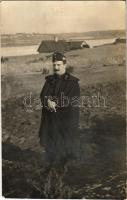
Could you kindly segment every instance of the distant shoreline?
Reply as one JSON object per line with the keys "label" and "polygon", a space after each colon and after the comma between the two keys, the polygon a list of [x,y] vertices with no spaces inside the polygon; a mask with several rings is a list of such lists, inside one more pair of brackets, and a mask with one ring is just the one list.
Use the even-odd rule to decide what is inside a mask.
{"label": "distant shoreline", "polygon": [[[29,43],[25,42],[27,43],[15,43],[15,42],[10,44],[8,43],[2,43],[2,40],[1,43],[1,47],[15,47],[30,46],[36,46],[34,45],[38,46],[37,45],[39,46],[42,41],[41,39],[41,41],[37,43],[31,43],[33,42]],[[97,40],[103,40],[103,39],[105,40],[108,39],[106,40],[111,39],[115,39],[118,37],[105,37],[101,38],[103,37],[99,38],[85,38],[85,37],[80,39],[79,37],[73,37],[75,38],[70,38],[66,39],[69,40],[72,41],[70,40],[82,41]]]}
{"label": "distant shoreline", "polygon": [[60,40],[91,40],[108,39],[121,37],[125,37],[125,35],[126,35],[124,30],[109,30],[107,31],[95,31],[80,33],[69,33],[51,34],[29,34],[25,33],[9,34],[2,34],[1,37],[1,47],[12,47],[27,46],[38,45],[44,40],[54,40],[55,35]]}
{"label": "distant shoreline", "polygon": [[1,48],[8,47],[19,47],[32,46],[39,46],[40,42],[39,44],[28,44],[24,43],[18,44],[2,44],[1,42]]}

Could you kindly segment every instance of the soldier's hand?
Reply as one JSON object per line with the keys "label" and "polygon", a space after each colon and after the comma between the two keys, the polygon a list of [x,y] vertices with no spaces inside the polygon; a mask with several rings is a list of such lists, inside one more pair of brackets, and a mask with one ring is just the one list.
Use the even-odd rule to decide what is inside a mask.
{"label": "soldier's hand", "polygon": [[48,106],[48,110],[52,112],[56,112],[56,103],[55,102],[50,100],[49,98],[47,102]]}

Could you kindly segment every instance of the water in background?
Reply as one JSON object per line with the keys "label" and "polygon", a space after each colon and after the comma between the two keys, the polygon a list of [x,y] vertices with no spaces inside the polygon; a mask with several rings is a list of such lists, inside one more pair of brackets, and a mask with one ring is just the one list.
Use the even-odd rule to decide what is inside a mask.
{"label": "water in background", "polygon": [[20,56],[25,55],[38,54],[37,49],[38,49],[38,45],[34,45],[30,46],[23,46],[9,47],[2,47],[1,50],[1,56],[7,57],[12,56]]}

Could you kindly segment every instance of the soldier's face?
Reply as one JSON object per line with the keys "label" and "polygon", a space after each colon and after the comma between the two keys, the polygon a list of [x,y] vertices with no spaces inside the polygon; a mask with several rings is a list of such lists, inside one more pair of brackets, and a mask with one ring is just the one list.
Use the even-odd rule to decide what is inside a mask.
{"label": "soldier's face", "polygon": [[60,75],[64,74],[66,70],[66,64],[63,63],[63,61],[57,61],[53,62],[53,70],[55,74]]}

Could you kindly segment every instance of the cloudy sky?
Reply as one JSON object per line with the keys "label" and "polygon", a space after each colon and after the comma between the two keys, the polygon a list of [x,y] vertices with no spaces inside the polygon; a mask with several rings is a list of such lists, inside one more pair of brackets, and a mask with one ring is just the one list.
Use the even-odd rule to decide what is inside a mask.
{"label": "cloudy sky", "polygon": [[6,33],[27,32],[52,33],[75,32],[81,32],[98,30],[121,29],[125,29],[125,2],[117,1],[5,1],[1,3],[1,13],[2,33]]}

